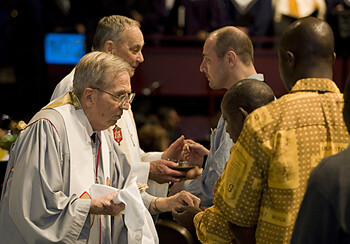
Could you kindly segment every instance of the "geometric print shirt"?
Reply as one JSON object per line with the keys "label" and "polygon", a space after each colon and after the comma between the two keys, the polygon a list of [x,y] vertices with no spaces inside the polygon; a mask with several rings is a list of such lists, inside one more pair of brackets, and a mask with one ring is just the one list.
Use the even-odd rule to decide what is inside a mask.
{"label": "geometric print shirt", "polygon": [[229,243],[235,238],[229,226],[230,222],[238,226],[247,227],[256,227],[255,237],[257,243],[289,243],[298,211],[305,192],[309,175],[311,171],[324,157],[335,154],[345,149],[349,142],[349,136],[342,116],[343,102],[343,96],[334,82],[328,79],[309,78],[297,81],[290,92],[269,104],[254,111],[246,118],[244,127],[236,143],[231,149],[231,155],[223,173],[216,183],[214,191],[214,206],[197,214],[194,219],[198,237],[203,243]]}

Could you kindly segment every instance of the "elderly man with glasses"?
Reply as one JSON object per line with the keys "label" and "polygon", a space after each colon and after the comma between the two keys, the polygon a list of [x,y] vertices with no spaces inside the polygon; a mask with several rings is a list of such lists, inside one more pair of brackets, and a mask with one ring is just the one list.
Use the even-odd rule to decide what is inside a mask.
{"label": "elderly man with glasses", "polygon": [[[167,160],[168,159],[179,159],[184,143],[184,137],[182,136],[177,140],[164,152],[144,152],[140,147],[137,130],[131,108],[125,111],[118,122],[109,128],[110,132],[114,137],[121,149],[126,155],[132,166],[132,174],[137,177],[137,182],[148,185],[147,193],[159,197],[167,196],[169,182],[179,182],[186,174],[173,168],[178,167],[177,163]],[[137,66],[144,61],[142,50],[144,43],[143,35],[140,29],[140,23],[124,16],[116,15],[103,17],[99,22],[94,37],[92,49],[98,51],[109,53],[122,58],[126,62],[132,67],[132,71],[131,75],[132,77]],[[56,87],[51,98],[53,100],[71,90],[75,68]]]}
{"label": "elderly man with glasses", "polygon": [[[120,194],[117,190],[102,196],[94,196],[91,187],[105,185],[124,190],[132,181],[131,166],[113,138],[105,130],[115,123],[121,117],[123,110],[127,110],[133,97],[130,84],[131,66],[119,58],[103,52],[93,52],[84,56],[77,64],[73,82],[73,89],[38,112],[21,133],[11,150],[4,185],[0,207],[0,234],[2,243],[113,243],[128,243],[130,231],[127,214],[120,214],[125,207],[123,203],[115,204],[113,198]],[[174,207],[183,205],[199,206],[199,199],[185,192],[169,198],[156,198],[147,194],[140,188],[141,196],[137,189],[131,201],[125,203],[130,207],[138,197],[140,202],[148,202],[148,209],[151,214],[156,214],[162,211],[169,211]],[[152,219],[147,210],[137,220],[131,219],[130,221],[138,221],[144,217],[150,220],[142,226],[155,231]],[[151,231],[143,231],[139,237],[148,236]],[[157,234],[152,236],[157,243]],[[110,224],[114,223],[113,231]]]}

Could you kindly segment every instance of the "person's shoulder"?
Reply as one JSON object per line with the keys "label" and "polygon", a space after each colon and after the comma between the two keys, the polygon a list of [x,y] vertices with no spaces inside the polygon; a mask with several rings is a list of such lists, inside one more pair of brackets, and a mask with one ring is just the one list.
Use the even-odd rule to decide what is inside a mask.
{"label": "person's shoulder", "polygon": [[336,154],[326,157],[323,159],[322,159],[320,163],[317,167],[318,168],[325,170],[331,170],[333,171],[338,170],[342,170],[342,168],[350,168],[350,147],[349,147],[344,150]]}
{"label": "person's shoulder", "polygon": [[72,89],[73,85],[73,80],[75,71],[75,67],[71,72],[58,83],[55,88],[51,98],[51,101],[63,94],[67,92]]}
{"label": "person's shoulder", "polygon": [[30,130],[34,128],[35,127],[48,128],[52,127],[59,134],[65,130],[64,127],[65,124],[62,115],[57,111],[53,109],[43,109],[36,113],[30,121],[25,129],[26,130]]}
{"label": "person's shoulder", "polygon": [[65,91],[63,92],[65,92],[71,89],[73,85],[73,81],[75,70],[74,68],[69,74],[60,81],[56,88],[56,89],[63,90]]}
{"label": "person's shoulder", "polygon": [[[334,155],[325,158],[321,160],[319,164],[313,169],[310,175],[309,181],[312,185],[313,183],[322,184],[328,187],[334,183],[334,179],[336,181],[343,175],[348,173],[350,169],[350,148],[348,148]],[[350,182],[350,177],[346,177],[349,178],[349,184]]]}
{"label": "person's shoulder", "polygon": [[67,83],[72,83],[73,81],[74,76],[75,72],[75,67],[71,72],[62,79],[60,83],[65,83],[69,82]]}
{"label": "person's shoulder", "polygon": [[63,121],[62,116],[59,112],[54,109],[48,108],[39,111],[34,115],[28,124],[28,125],[36,122],[36,121],[44,119],[45,120],[59,121]]}

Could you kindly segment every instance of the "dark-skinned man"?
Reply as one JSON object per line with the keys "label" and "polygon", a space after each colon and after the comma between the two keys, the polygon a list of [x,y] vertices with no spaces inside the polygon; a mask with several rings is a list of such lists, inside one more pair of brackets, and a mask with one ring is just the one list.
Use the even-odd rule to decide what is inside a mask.
{"label": "dark-skinned man", "polygon": [[178,208],[173,214],[176,220],[190,228],[193,219],[199,239],[204,243],[214,242],[228,243],[236,239],[240,243],[289,243],[298,211],[305,192],[308,178],[311,171],[319,162],[322,158],[340,152],[348,146],[349,136],[342,117],[343,97],[333,80],[333,66],[335,58],[333,33],[329,25],[318,18],[308,17],[293,22],[286,30],[282,36],[279,48],[280,71],[281,77],[289,93],[277,100],[252,112],[247,118],[243,129],[237,142],[231,150],[231,157],[227,164],[223,174],[216,183],[214,194],[214,206],[203,211],[193,208]]}

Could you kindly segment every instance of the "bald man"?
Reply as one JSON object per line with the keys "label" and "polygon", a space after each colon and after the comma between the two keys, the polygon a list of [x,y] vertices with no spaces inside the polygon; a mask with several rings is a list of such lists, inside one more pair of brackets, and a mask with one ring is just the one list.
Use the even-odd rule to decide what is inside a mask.
{"label": "bald man", "polygon": [[[209,35],[204,44],[203,49],[203,59],[199,70],[204,73],[209,82],[209,85],[213,90],[224,89],[228,90],[234,84],[243,79],[255,79],[260,81],[264,81],[264,76],[257,73],[254,64],[254,56],[253,44],[247,35],[240,30],[232,26],[228,26],[216,30]],[[230,155],[230,149],[233,143],[226,131],[226,123],[221,115],[216,128],[212,132],[210,138],[210,151],[205,148],[201,145],[187,140],[186,142],[189,146],[189,152],[185,154],[187,160],[196,165],[203,168],[202,174],[198,179],[187,181],[176,182],[170,190],[171,194],[184,190],[188,191],[195,195],[201,199],[201,206],[205,207],[209,207],[213,205],[213,193],[215,182],[223,172],[227,161]]]}
{"label": "bald man", "polygon": [[[306,192],[300,208],[293,232],[291,243],[296,244],[312,243],[323,244],[330,243],[334,244],[339,243],[350,243],[350,218],[348,209],[350,209],[350,179],[348,175],[350,170],[350,146],[347,149],[335,155],[323,159],[313,171],[310,175]],[[345,123],[350,132],[350,76],[349,76],[344,89],[344,102],[343,115]]]}
{"label": "bald man", "polygon": [[214,194],[214,206],[201,212],[193,208],[182,208],[177,210],[178,215],[190,215],[199,212],[193,219],[199,239],[205,243],[211,242],[228,243],[235,239],[240,243],[289,243],[298,211],[303,198],[310,172],[319,162],[323,157],[340,152],[348,146],[349,136],[342,117],[343,97],[336,85],[332,80],[332,69],[335,57],[333,33],[329,25],[320,19],[309,17],[300,19],[292,23],[286,30],[281,39],[279,51],[281,77],[289,93],[277,100],[252,112],[247,118],[239,138],[231,151],[231,157],[222,175],[216,183]]}

